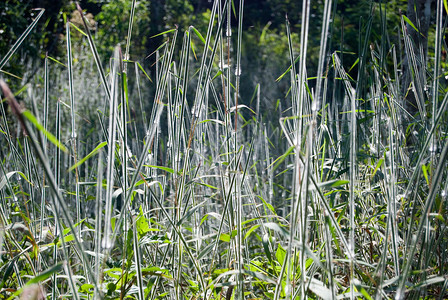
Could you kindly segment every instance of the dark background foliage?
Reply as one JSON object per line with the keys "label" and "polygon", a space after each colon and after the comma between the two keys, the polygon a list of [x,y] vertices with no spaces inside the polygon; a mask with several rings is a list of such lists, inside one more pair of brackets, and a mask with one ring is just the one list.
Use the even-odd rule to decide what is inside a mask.
{"label": "dark background foliage", "polygon": [[[244,30],[242,60],[242,101],[250,104],[256,85],[260,84],[262,95],[261,107],[263,111],[275,109],[284,100],[289,88],[289,80],[287,76],[279,82],[274,81],[286,70],[289,64],[289,55],[285,24],[285,16],[289,18],[296,55],[299,49],[299,43],[302,1],[284,0],[246,0],[244,14]],[[14,87],[18,89],[32,77],[24,74],[31,68],[37,71],[42,65],[42,59],[46,54],[65,62],[65,38],[64,15],[83,29],[74,1],[63,0],[59,1],[43,0],[24,1],[18,0],[7,0],[0,3],[1,18],[0,27],[0,57],[5,54],[38,13],[37,8],[45,8],[45,14],[35,29],[3,70],[23,79],[8,77]],[[195,0],[162,0],[158,1],[137,1],[132,34],[130,60],[138,61],[151,73],[150,67],[155,63],[155,55],[149,56],[168,38],[168,34],[152,37],[162,32],[178,27],[181,33],[192,25],[204,34],[207,30],[208,21],[213,1]],[[338,51],[346,70],[355,78],[358,71],[356,61],[363,43],[363,37],[371,14],[372,0],[340,0],[334,2],[333,12],[334,16],[330,33],[329,54]],[[97,1],[83,0],[79,3],[92,24],[91,30],[96,40],[99,53],[105,63],[110,58],[116,45],[120,43],[123,48],[126,43],[128,23],[132,0]],[[397,45],[400,37],[400,15],[408,9],[408,0],[394,0],[387,2],[386,8],[387,28],[381,28],[380,12],[376,11],[373,15],[371,41],[367,41],[374,48],[384,33],[388,33],[385,43]],[[311,13],[307,69],[308,77],[316,76],[320,39],[323,0],[311,1]],[[73,37],[73,45],[87,43],[83,36],[74,32]],[[237,27],[237,19],[232,14],[232,26]],[[233,6],[237,9],[238,3],[234,1]],[[236,45],[236,33],[232,37]]]}

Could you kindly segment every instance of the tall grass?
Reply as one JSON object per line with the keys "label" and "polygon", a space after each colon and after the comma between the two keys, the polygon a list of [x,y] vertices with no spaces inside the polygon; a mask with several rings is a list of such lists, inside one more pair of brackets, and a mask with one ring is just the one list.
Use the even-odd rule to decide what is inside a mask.
{"label": "tall grass", "polygon": [[[446,106],[448,97],[441,78],[441,39],[444,29],[441,1],[437,7],[434,59],[427,72],[413,75],[412,82],[421,114],[410,118],[405,109],[397,51],[402,51],[388,40],[384,5],[372,2],[371,15],[360,33],[359,56],[355,80],[341,62],[341,52],[330,52],[328,33],[332,30],[335,4],[330,0],[324,2],[318,70],[307,69],[311,1],[303,1],[299,52],[295,49],[288,20],[285,27],[289,42],[289,106],[277,116],[260,110],[262,86],[256,85],[256,105],[253,109],[241,95],[242,77],[244,2],[215,1],[212,8],[207,32],[201,33],[193,26],[166,31],[167,40],[155,53],[156,62],[151,72],[132,59],[132,34],[134,10],[139,9],[137,1],[132,2],[125,53],[117,46],[107,68],[86,23],[82,33],[85,44],[75,48],[70,37],[75,28],[66,22],[67,62],[59,62],[47,56],[42,70],[43,86],[37,77],[20,105],[4,80],[0,83],[9,111],[1,104],[0,241],[0,295],[8,299],[32,293],[37,300],[43,292],[53,299],[227,299],[444,298],[447,294],[447,159],[448,151]],[[403,29],[406,58],[415,65],[417,46]],[[380,14],[382,38],[370,44],[375,14]],[[34,21],[0,64],[7,68],[9,58],[34,26]],[[274,156],[276,149],[287,149],[281,156]],[[232,13],[236,13],[237,26],[232,25]]]}

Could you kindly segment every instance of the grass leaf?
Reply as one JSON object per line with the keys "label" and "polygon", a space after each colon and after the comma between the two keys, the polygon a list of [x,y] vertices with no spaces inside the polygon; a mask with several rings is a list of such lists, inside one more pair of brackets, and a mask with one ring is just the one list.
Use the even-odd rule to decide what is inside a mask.
{"label": "grass leaf", "polygon": [[75,164],[68,169],[68,171],[71,171],[77,168],[90,158],[96,154],[102,148],[107,145],[107,142],[102,142],[93,150],[90,153],[80,160]]}
{"label": "grass leaf", "polygon": [[29,111],[26,110],[22,112],[23,116],[27,119],[41,132],[47,137],[47,139],[61,150],[66,153],[68,153],[68,149],[52,134],[43,127],[43,125],[39,123],[35,116]]}

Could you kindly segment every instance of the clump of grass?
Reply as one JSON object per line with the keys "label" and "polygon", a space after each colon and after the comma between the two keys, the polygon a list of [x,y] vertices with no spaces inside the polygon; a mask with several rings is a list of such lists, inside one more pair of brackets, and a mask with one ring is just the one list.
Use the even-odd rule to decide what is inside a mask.
{"label": "clump of grass", "polygon": [[[327,37],[331,27],[332,1],[325,0],[318,70],[307,70],[307,49],[310,1],[303,1],[303,9],[299,58],[295,53],[288,21],[286,26],[290,52],[290,108],[264,122],[259,109],[260,89],[257,85],[255,112],[240,96],[244,1],[240,0],[234,9],[237,16],[236,48],[232,36],[232,2],[214,1],[207,32],[203,36],[192,26],[182,33],[178,28],[164,33],[170,38],[157,49],[153,79],[132,57],[131,32],[136,1],[132,2],[125,56],[118,45],[107,68],[96,50],[96,42],[85,25],[83,33],[88,44],[83,53],[72,53],[70,21],[66,22],[67,62],[61,63],[47,57],[44,62],[42,86],[29,87],[24,107],[19,105],[5,82],[1,81],[3,95],[15,116],[15,122],[8,122],[7,114],[1,104],[0,219],[0,250],[2,254],[0,292],[3,296],[13,298],[39,284],[54,299],[58,297],[81,299],[288,299],[349,297],[354,298],[444,298],[448,286],[447,273],[446,192],[448,188],[447,173],[446,105],[448,97],[440,81],[442,10],[440,2],[437,8],[434,77],[421,74],[412,80],[433,81],[426,106],[432,118],[414,118],[411,125],[417,137],[411,148],[408,144],[406,128],[400,125],[408,117],[403,105],[396,46],[388,44],[382,5],[372,3],[371,16],[377,7],[383,24],[383,37],[374,48],[369,46],[373,18],[368,20],[360,47],[357,79],[350,78],[337,53],[329,52]],[[271,156],[273,146],[287,149],[282,156]],[[342,99],[332,99],[339,87],[344,90]],[[0,65],[4,66],[17,49],[13,48]],[[274,140],[287,145],[272,145],[272,134],[280,136]],[[414,51],[406,51],[410,61],[415,60]],[[316,88],[312,89],[311,75],[316,77]],[[35,102],[43,95],[43,108]]]}

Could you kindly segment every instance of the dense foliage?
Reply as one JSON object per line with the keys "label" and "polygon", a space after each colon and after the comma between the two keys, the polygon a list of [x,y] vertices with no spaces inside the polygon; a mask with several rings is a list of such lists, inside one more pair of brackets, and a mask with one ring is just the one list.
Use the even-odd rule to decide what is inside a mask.
{"label": "dense foliage", "polygon": [[[2,93],[0,117],[0,299],[57,299],[325,299],[348,298],[444,299],[448,294],[448,236],[447,232],[448,150],[448,129],[445,32],[446,8],[441,1],[415,0],[415,6],[405,1],[294,1],[282,0],[210,1],[176,0],[147,1],[117,0],[70,2],[8,0],[0,3],[0,86]],[[31,10],[42,6],[47,11]]]}

